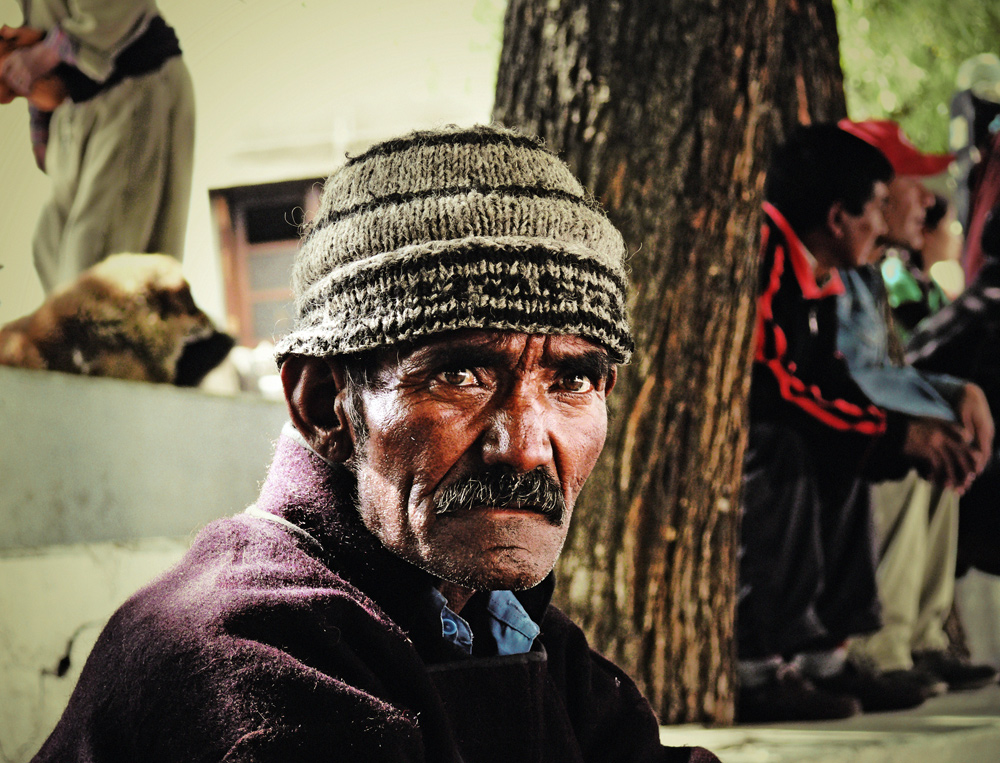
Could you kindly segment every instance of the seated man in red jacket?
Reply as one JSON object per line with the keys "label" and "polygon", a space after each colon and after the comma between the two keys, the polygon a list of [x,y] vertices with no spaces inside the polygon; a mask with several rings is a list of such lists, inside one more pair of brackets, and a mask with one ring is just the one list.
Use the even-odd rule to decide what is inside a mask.
{"label": "seated man in red jacket", "polygon": [[661,747],[655,716],[629,677],[589,648],[580,629],[550,603],[553,567],[562,547],[575,501],[604,444],[607,396],[632,348],[625,306],[624,242],[564,164],[533,139],[496,127],[421,132],[376,145],[331,176],[297,259],[293,280],[300,317],[276,350],[291,418],[256,506],[206,527],[178,566],[130,600],[114,615],[95,647],[62,719],[36,759],[40,761],[478,761],[715,761],[705,749]]}
{"label": "seated man in red jacket", "polygon": [[749,407],[750,429],[744,464],[743,513],[737,626],[739,689],[736,717],[747,722],[842,718],[864,710],[891,710],[919,704],[925,697],[918,686],[865,671],[846,661],[845,639],[875,630],[880,626],[868,487],[864,476],[902,476],[913,459],[921,457],[917,433],[901,416],[878,409],[852,378],[843,357],[837,351],[837,296],[845,289],[837,270],[854,268],[868,259],[887,226],[882,211],[893,174],[891,165],[876,148],[831,124],[802,128],[774,152],[766,180],[756,338]]}

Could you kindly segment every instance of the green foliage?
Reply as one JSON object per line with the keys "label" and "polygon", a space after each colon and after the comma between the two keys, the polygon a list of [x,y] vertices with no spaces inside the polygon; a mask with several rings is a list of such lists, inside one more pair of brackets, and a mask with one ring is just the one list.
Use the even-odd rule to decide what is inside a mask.
{"label": "green foliage", "polygon": [[1000,53],[1000,2],[996,0],[832,0],[837,12],[842,62],[849,113],[853,119],[886,118],[898,121],[916,145],[926,151],[947,151],[949,104],[954,93],[957,71],[962,62],[973,55],[986,52]]}

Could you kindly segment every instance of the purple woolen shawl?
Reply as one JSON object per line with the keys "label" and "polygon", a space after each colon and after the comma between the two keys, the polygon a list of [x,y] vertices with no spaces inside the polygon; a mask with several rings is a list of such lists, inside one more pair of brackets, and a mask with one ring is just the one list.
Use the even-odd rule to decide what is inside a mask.
{"label": "purple woolen shawl", "polygon": [[441,639],[440,623],[423,603],[433,578],[386,551],[359,521],[349,474],[282,436],[257,507],[300,526],[320,544],[280,524],[246,514],[213,522],[201,531],[181,563],[135,595],[114,614],[94,647],[63,717],[34,761],[117,761],[427,761],[436,763],[516,760],[713,762],[717,758],[702,749],[660,747],[655,717],[629,677],[589,648],[581,631],[549,602],[553,579],[517,596],[543,630],[532,653],[512,658],[472,659]]}

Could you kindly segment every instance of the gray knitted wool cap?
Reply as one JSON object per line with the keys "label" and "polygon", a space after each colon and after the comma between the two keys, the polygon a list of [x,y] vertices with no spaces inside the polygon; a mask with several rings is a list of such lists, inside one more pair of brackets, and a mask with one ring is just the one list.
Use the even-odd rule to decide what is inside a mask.
{"label": "gray knitted wool cap", "polygon": [[535,333],[578,335],[605,346],[614,362],[627,362],[633,347],[626,315],[625,245],[621,236],[563,163],[536,140],[494,125],[419,132],[378,144],[348,162],[327,180],[316,217],[304,236],[294,267],[293,282],[298,316],[293,331],[278,342],[274,353],[279,364],[290,354],[321,356],[344,354],[402,342],[456,329],[489,328]]}

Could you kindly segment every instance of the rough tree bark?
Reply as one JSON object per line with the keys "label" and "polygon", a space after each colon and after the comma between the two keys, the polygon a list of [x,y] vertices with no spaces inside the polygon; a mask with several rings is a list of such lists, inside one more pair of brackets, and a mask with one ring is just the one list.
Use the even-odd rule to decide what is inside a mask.
{"label": "rough tree bark", "polygon": [[777,91],[776,108],[781,127],[777,140],[787,134],[795,125],[822,122],[835,122],[847,115],[835,11],[831,0],[789,0],[783,26],[782,61],[776,72]]}
{"label": "rough tree bark", "polygon": [[[631,312],[637,351],[610,400],[609,433],[604,455],[580,500],[560,566],[560,603],[585,629],[594,645],[630,671],[666,722],[731,722],[733,709],[732,648],[738,538],[738,505],[752,331],[760,196],[769,148],[799,113],[813,113],[814,89],[807,85],[777,98],[784,41],[791,45],[807,80],[817,39],[806,34],[809,21],[833,20],[830,0],[744,0],[724,4],[715,0],[511,0],[507,11],[493,119],[538,135],[565,158],[623,231],[631,252]],[[805,22],[785,33],[786,18]]]}

